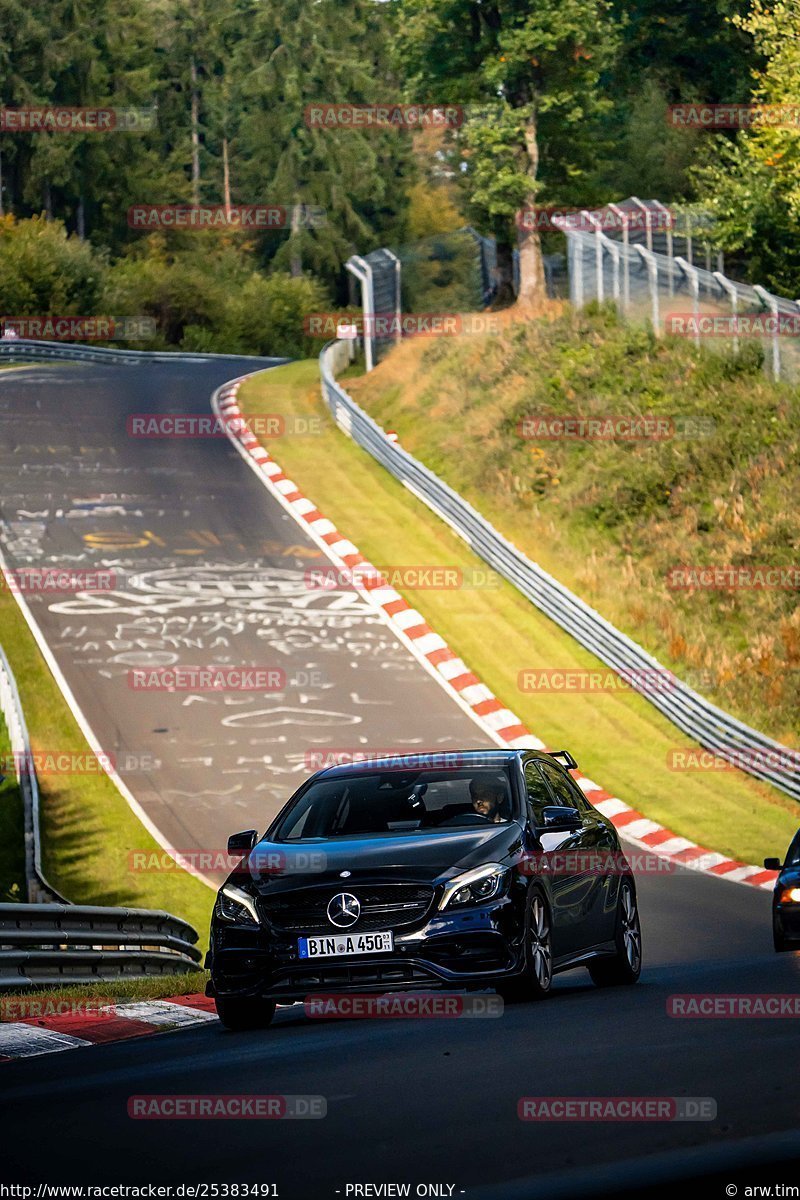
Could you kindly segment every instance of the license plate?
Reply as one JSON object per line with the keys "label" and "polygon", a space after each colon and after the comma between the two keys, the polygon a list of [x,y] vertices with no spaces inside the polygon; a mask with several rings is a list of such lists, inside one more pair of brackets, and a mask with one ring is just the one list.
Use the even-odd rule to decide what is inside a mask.
{"label": "license plate", "polygon": [[298,938],[298,950],[300,959],[379,953],[393,951],[393,934],[389,932],[374,932],[376,933],[344,934],[302,937]]}

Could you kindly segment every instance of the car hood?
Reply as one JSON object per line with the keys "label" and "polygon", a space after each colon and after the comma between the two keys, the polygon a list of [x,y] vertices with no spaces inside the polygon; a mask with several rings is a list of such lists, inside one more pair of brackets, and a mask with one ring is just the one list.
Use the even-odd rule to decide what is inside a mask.
{"label": "car hood", "polygon": [[386,837],[339,838],[291,844],[260,841],[231,878],[232,883],[248,883],[259,892],[274,892],[324,884],[342,886],[342,872],[348,871],[347,886],[370,882],[422,882],[435,884],[486,862],[511,860],[522,847],[522,830],[517,824],[500,827],[391,835]]}

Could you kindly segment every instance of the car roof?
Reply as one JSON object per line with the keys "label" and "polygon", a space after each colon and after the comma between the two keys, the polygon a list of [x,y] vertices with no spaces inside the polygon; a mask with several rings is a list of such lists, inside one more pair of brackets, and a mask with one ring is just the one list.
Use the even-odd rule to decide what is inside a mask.
{"label": "car roof", "polygon": [[436,750],[407,753],[387,754],[365,760],[334,765],[321,769],[315,777],[328,779],[357,774],[368,774],[378,770],[402,769],[411,771],[426,769],[435,770],[458,769],[483,766],[498,767],[519,757],[524,751],[518,749],[490,748],[459,750]]}

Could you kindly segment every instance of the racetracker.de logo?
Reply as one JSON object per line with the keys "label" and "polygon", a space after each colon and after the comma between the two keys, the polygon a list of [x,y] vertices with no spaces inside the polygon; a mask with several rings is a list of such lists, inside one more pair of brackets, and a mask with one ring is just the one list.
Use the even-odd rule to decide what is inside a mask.
{"label": "racetracker.de logo", "polygon": [[39,316],[10,316],[0,317],[0,327],[5,338],[54,341],[139,341],[153,338],[156,333],[156,322],[154,318],[143,315],[116,317],[102,316],[43,315]]}
{"label": "racetracker.de logo", "polygon": [[54,133],[77,133],[144,132],[156,128],[156,108],[113,107],[23,106],[12,108],[6,107],[0,108],[0,132],[13,133],[49,132]]}
{"label": "racetracker.de logo", "polygon": [[695,128],[707,130],[748,129],[753,127],[794,128],[800,127],[800,105],[794,104],[708,103],[691,104],[670,104],[666,110],[666,120],[669,125],[680,128]]}
{"label": "racetracker.de logo", "polygon": [[519,1120],[542,1122],[618,1122],[651,1123],[695,1121],[713,1121],[717,1114],[717,1102],[710,1097],[563,1096],[529,1097],[519,1098],[517,1109]]}
{"label": "racetracker.de logo", "polygon": [[695,1019],[752,1019],[756,1018],[777,1019],[797,1019],[800,1015],[800,995],[795,993],[785,994],[732,994],[721,993],[717,994],[677,994],[668,997],[666,1009],[667,1015],[674,1018]]}
{"label": "racetracker.de logo", "polygon": [[698,748],[673,748],[667,752],[666,763],[668,769],[674,771],[725,771],[737,769],[752,773],[760,769],[770,771],[783,770],[795,772],[800,770],[800,751],[782,747],[751,748],[731,746],[720,746],[714,751]]}
{"label": "racetracker.de logo", "polygon": [[126,420],[126,430],[129,437],[152,439],[211,438],[226,438],[230,433],[238,437],[250,434],[259,439],[287,436],[298,436],[319,435],[323,429],[322,418],[313,415],[309,416],[289,413],[285,414],[269,413],[217,417],[186,412],[161,414],[145,413],[129,414]]}
{"label": "racetracker.de logo", "polygon": [[642,693],[671,691],[675,686],[676,678],[672,672],[662,668],[645,669],[618,672],[608,669],[554,668],[529,668],[518,671],[518,688],[524,692],[609,692],[634,691]]}
{"label": "racetracker.de logo", "polygon": [[517,434],[525,440],[550,441],[664,441],[676,436],[676,423],[672,418],[650,415],[633,416],[618,414],[608,414],[586,417],[580,415],[566,416],[542,414],[524,417],[517,424]]}
{"label": "racetracker.de logo", "polygon": [[783,566],[760,564],[720,565],[677,565],[668,569],[666,576],[666,586],[671,591],[734,590],[797,590],[800,586],[800,565],[787,565]]}
{"label": "racetracker.de logo", "polygon": [[764,338],[777,336],[800,337],[800,313],[759,313],[730,315],[681,312],[668,314],[665,319],[665,331],[670,335],[698,338]]}
{"label": "racetracker.de logo", "polygon": [[518,210],[515,215],[515,223],[518,229],[562,232],[566,230],[592,233],[603,232],[672,230],[676,225],[676,214],[664,207],[641,209],[606,208],[590,210],[551,205],[531,205]]}
{"label": "racetracker.de logo", "polygon": [[327,1115],[327,1103],[325,1097],[318,1095],[207,1094],[203,1095],[134,1095],[128,1098],[127,1110],[129,1118],[141,1120],[162,1119],[192,1120],[225,1119],[240,1120],[321,1119]]}
{"label": "racetracker.de logo", "polygon": [[498,1018],[503,1015],[504,1001],[499,995],[474,995],[455,993],[419,993],[377,995],[353,993],[347,995],[327,994],[316,994],[306,997],[304,1004],[305,1015],[311,1018],[334,1019],[395,1019],[410,1018],[417,1019]]}
{"label": "racetracker.de logo", "polygon": [[[449,312],[405,313],[390,311],[360,314],[346,318],[350,323],[346,328],[355,328],[357,336],[369,336],[376,339],[388,339],[406,337],[474,336],[500,334],[502,324],[496,315],[489,313],[468,313],[462,314]],[[342,312],[318,312],[308,314],[303,321],[303,332],[309,337],[329,340],[339,337],[343,319]]]}
{"label": "racetracker.de logo", "polygon": [[273,667],[221,666],[216,665],[188,666],[134,668],[128,671],[128,687],[136,691],[195,692],[219,692],[236,691],[279,692],[285,689],[287,682],[287,673],[283,668]]}
{"label": "racetracker.de logo", "polygon": [[0,578],[0,588],[4,587],[14,594],[71,594],[85,592],[110,592],[116,588],[116,574],[113,570],[99,569],[82,569],[47,567],[23,567],[5,570]]}
{"label": "racetracker.de logo", "polygon": [[252,231],[279,229],[319,228],[326,224],[326,210],[320,206],[299,204],[288,205],[259,204],[213,205],[158,205],[138,204],[128,207],[127,221],[129,228],[146,230],[178,228],[195,231],[217,228],[234,228]]}
{"label": "racetracker.de logo", "polygon": [[461,127],[464,122],[464,108],[458,105],[389,103],[367,104],[333,103],[316,103],[305,106],[304,115],[305,125],[311,129],[385,130],[392,129],[411,131],[430,128],[444,129]]}

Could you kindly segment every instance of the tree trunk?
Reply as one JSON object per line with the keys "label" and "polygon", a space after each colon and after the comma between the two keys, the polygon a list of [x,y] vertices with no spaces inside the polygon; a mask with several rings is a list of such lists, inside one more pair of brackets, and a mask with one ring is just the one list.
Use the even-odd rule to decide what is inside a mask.
{"label": "tree trunk", "polygon": [[230,184],[229,155],[228,138],[224,135],[223,140],[223,196],[226,216],[226,220],[230,220],[231,201]]}
{"label": "tree trunk", "polygon": [[2,158],[2,151],[0,151],[0,219],[5,215],[4,211],[3,196],[3,181]]}
{"label": "tree trunk", "polygon": [[43,201],[46,220],[51,221],[53,217],[51,192],[49,180],[45,180],[43,187]]}
{"label": "tree trunk", "polygon": [[302,276],[302,261],[299,246],[299,233],[301,225],[302,208],[296,198],[292,208],[290,239],[290,272],[292,277],[296,278]]}
{"label": "tree trunk", "polygon": [[191,137],[192,151],[191,168],[192,190],[192,202],[195,206],[199,206],[200,173],[199,150],[200,141],[199,134],[199,96],[197,84],[198,79],[196,61],[192,59],[190,71],[191,77]]}
{"label": "tree trunk", "polygon": [[[537,228],[526,228],[520,227],[518,231],[519,264],[520,276],[518,300],[524,303],[538,301],[546,296],[546,290],[541,248],[540,236]],[[528,174],[533,185],[537,179],[539,158],[536,116],[533,112],[525,125],[525,145],[528,161]],[[535,187],[532,186],[525,202],[527,208],[534,207],[536,194]]]}
{"label": "tree trunk", "polygon": [[85,224],[85,207],[83,194],[79,198],[76,215],[77,235],[80,240],[85,240],[85,235],[86,231]]}

